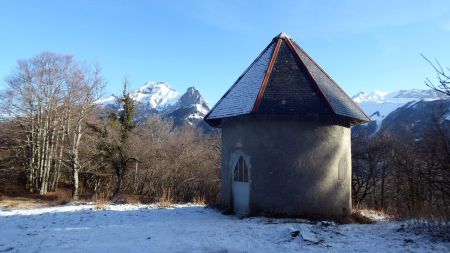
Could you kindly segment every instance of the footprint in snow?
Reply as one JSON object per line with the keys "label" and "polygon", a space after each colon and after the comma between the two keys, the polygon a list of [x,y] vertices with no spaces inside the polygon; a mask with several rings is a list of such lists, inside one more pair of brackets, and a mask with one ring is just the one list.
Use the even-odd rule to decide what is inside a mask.
{"label": "footprint in snow", "polygon": [[5,248],[0,248],[0,252],[8,252],[13,250],[15,248],[13,247],[7,247]]}

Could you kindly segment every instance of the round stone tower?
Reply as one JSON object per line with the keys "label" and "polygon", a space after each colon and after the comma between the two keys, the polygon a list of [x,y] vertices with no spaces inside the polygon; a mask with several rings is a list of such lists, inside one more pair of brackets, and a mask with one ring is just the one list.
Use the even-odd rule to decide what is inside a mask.
{"label": "round stone tower", "polygon": [[289,36],[282,33],[275,37],[272,41],[245,71],[205,117],[205,121],[210,125],[222,129],[221,203],[223,207],[242,215],[255,214],[265,214],[291,216],[305,215],[320,216],[337,216],[351,214],[351,143],[350,126],[370,121],[368,117],[336,83]]}

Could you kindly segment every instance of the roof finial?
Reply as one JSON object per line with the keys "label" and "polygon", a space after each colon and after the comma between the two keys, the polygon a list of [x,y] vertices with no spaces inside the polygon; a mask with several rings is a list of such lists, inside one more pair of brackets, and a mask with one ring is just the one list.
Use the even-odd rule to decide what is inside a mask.
{"label": "roof finial", "polygon": [[290,39],[290,35],[289,37],[286,33],[282,32],[281,33],[277,35],[274,39],[280,39],[278,38],[285,39]]}

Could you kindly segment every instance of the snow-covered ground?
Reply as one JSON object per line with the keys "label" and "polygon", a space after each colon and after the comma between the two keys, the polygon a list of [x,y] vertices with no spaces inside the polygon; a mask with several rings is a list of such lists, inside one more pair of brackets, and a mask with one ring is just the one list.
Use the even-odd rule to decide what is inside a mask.
{"label": "snow-covered ground", "polygon": [[0,210],[0,252],[172,252],[346,252],[450,252],[450,244],[431,238],[426,235],[407,232],[402,228],[402,223],[386,221],[379,217],[377,223],[369,225],[354,224],[346,225],[339,225],[329,222],[310,223],[306,221],[290,219],[270,219],[261,217],[240,219],[234,216],[226,216],[215,210],[196,205],[178,205],[173,208],[160,208],[156,205],[109,205],[103,210],[97,210],[93,204],[72,204],[70,205],[35,209]]}

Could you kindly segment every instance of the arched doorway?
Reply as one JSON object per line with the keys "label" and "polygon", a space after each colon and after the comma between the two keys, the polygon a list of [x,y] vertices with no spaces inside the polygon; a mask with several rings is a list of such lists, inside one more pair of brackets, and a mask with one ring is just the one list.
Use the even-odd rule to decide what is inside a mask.
{"label": "arched doorway", "polygon": [[250,168],[248,164],[242,155],[241,155],[237,161],[233,169],[232,180],[233,207],[235,213],[238,214],[245,215],[249,213],[250,184]]}

